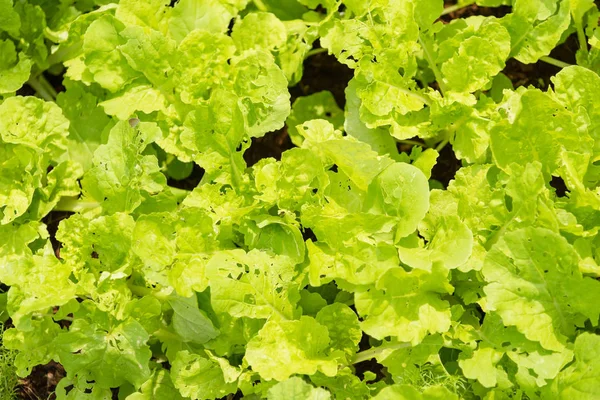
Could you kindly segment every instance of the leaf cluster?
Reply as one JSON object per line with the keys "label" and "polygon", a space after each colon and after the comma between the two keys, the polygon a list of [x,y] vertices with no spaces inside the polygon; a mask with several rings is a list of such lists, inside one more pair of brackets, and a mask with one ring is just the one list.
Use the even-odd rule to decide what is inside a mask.
{"label": "leaf cluster", "polygon": [[[445,11],[443,0],[178,0],[122,0],[116,4],[101,0],[0,0],[0,283],[10,289],[0,295],[0,317],[13,323],[2,339],[6,348],[18,351],[14,363],[20,377],[53,360],[63,365],[67,374],[56,390],[58,400],[110,399],[117,390],[121,399],[217,399],[237,394],[249,399],[596,399],[600,391],[600,300],[600,168],[600,36],[598,7],[590,0],[477,0],[478,6],[511,6],[504,17],[477,16],[444,22],[439,17],[474,1],[462,1]],[[324,51],[352,70],[342,110],[330,92],[319,92],[290,101],[290,89],[302,80],[304,59]],[[525,64],[548,62],[561,67],[549,88],[517,87],[502,73],[509,58]],[[295,146],[281,155],[248,165],[243,155],[259,137],[285,128]],[[431,176],[443,147],[450,146],[462,165],[447,188]],[[580,42],[576,65],[567,65],[548,54],[572,35]],[[191,191],[174,187],[200,169],[203,177]],[[565,196],[550,184],[564,181]],[[399,152],[400,144],[413,146],[410,153]],[[61,81],[60,94],[50,81]],[[23,96],[31,88],[38,96]]]}

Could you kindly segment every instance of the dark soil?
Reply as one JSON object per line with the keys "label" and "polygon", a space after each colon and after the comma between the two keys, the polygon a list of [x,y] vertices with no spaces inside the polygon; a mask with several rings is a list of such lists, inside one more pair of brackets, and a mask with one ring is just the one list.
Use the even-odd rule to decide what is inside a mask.
{"label": "dark soil", "polygon": [[286,126],[277,131],[268,133],[264,136],[259,138],[252,138],[251,146],[248,148],[244,154],[244,158],[249,168],[255,164],[260,160],[266,158],[273,158],[280,161],[282,153],[294,147],[288,134]]}
{"label": "dark soil", "polygon": [[[369,372],[375,373],[376,377],[375,381],[379,381],[386,378],[387,374],[387,368],[377,362],[376,358],[371,358],[371,359],[363,361],[354,365],[354,372],[359,378],[364,379],[364,373]],[[367,350],[371,348],[370,337],[364,333],[359,344],[359,352]]]}
{"label": "dark soil", "polygon": [[[561,69],[555,66],[542,61],[532,64],[523,64],[514,59],[509,59],[503,73],[511,79],[515,88],[522,86],[533,86],[540,89],[545,90],[549,89],[551,83],[550,78],[557,74]],[[552,57],[570,64],[576,64],[575,55],[579,47],[576,35],[570,35],[566,41],[554,49],[549,55]]]}
{"label": "dark soil", "polygon": [[338,62],[334,56],[326,53],[320,53],[308,58],[304,63],[304,71],[302,79],[297,86],[290,89],[292,103],[299,97],[308,95],[325,90],[331,91],[339,107],[343,109],[345,105],[345,90],[349,82],[353,76],[353,71],[345,65]]}
{"label": "dark soil", "polygon": [[17,393],[20,399],[31,400],[43,400],[47,399],[51,400],[56,398],[54,392],[57,384],[65,375],[64,368],[59,364],[51,361],[49,364],[35,367],[32,372],[27,378],[23,379],[17,389]]}
{"label": "dark soil", "polygon": [[[506,15],[511,12],[511,6],[489,7],[481,7],[474,4],[450,13],[441,17],[440,20],[445,22],[449,22],[454,19],[465,18],[473,16],[494,16],[500,18]],[[445,1],[445,7],[453,6],[458,2],[456,1]]]}
{"label": "dark soil", "polygon": [[[345,65],[338,62],[334,56],[325,53],[321,53],[305,59],[303,78],[296,86],[290,88],[291,100],[292,104],[299,97],[305,96],[326,90],[332,93],[339,107],[343,109],[345,105],[345,89],[353,76],[353,71]],[[280,160],[282,152],[294,147],[287,132],[287,126],[277,131],[269,133],[260,138],[253,138],[251,146],[244,154],[244,158],[249,167],[255,164],[261,159],[271,157]]]}
{"label": "dark soil", "polygon": [[447,144],[440,152],[437,162],[433,168],[431,177],[441,183],[445,187],[447,187],[449,183],[454,177],[456,173],[461,167],[461,162],[457,159],[451,146]]}
{"label": "dark soil", "polygon": [[190,191],[197,187],[205,173],[204,169],[196,164],[194,164],[191,174],[186,178],[181,180],[177,180],[172,178],[167,179],[167,183],[169,186]]}
{"label": "dark soil", "polygon": [[60,249],[62,246],[60,242],[56,238],[56,234],[60,221],[67,218],[74,213],[71,212],[59,211],[53,211],[41,220],[46,225],[47,229],[53,249],[55,253],[56,257],[60,259]]}

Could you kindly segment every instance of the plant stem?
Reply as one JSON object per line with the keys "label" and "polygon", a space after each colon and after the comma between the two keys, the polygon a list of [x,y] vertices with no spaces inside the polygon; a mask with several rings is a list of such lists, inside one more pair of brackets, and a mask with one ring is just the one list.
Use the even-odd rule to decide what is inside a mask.
{"label": "plant stem", "polygon": [[407,348],[413,346],[409,343],[402,342],[400,343],[390,343],[384,344],[380,346],[357,353],[355,355],[350,364],[355,364],[372,359],[385,351],[390,350],[395,350],[403,348]]}
{"label": "plant stem", "polygon": [[269,10],[262,0],[252,0],[252,1],[256,7],[258,9],[261,11],[266,12]]}
{"label": "plant stem", "polygon": [[132,283],[129,280],[127,283],[128,287],[133,294],[139,297],[153,296],[160,300],[165,301],[171,296],[158,290],[157,290],[146,287],[139,286]]}
{"label": "plant stem", "polygon": [[398,143],[410,145],[425,147],[427,147],[427,145],[423,143],[419,142],[415,140],[405,139],[401,140],[396,140]]}
{"label": "plant stem", "polygon": [[47,27],[44,30],[44,37],[49,40],[55,43],[59,43],[64,40],[61,36],[60,32],[56,32]]}
{"label": "plant stem", "polygon": [[75,57],[81,50],[81,44],[76,44],[65,48],[62,44],[58,49],[58,50],[53,53],[49,56],[47,61],[50,66],[61,63]]}
{"label": "plant stem", "polygon": [[[75,318],[67,316],[64,316],[57,320],[60,321],[66,321],[73,322]],[[43,314],[42,316],[46,317],[50,317],[54,319],[57,316],[54,314]]]}
{"label": "plant stem", "polygon": [[169,186],[168,188],[173,196],[175,196],[178,205],[182,203],[188,195],[193,192],[183,189],[181,189]]}
{"label": "plant stem", "polygon": [[448,144],[449,140],[450,139],[445,139],[437,145],[435,149],[438,153],[439,152]]}
{"label": "plant stem", "polygon": [[579,42],[580,48],[587,56],[588,50],[588,45],[583,26],[581,23],[575,23],[576,27],[578,40]]}
{"label": "plant stem", "polygon": [[420,44],[423,49],[426,59],[435,76],[440,88],[441,94],[442,92],[442,96],[446,90],[446,87],[441,73],[431,54],[430,50],[426,43],[422,40],[420,35],[418,40]]}
{"label": "plant stem", "polygon": [[173,187],[169,185],[168,189],[170,190],[172,194],[181,199],[183,199],[192,192],[187,190]]}
{"label": "plant stem", "polygon": [[101,206],[99,203],[91,201],[86,201],[78,199],[75,197],[62,197],[54,209],[54,211],[79,212],[91,210]]}
{"label": "plant stem", "polygon": [[466,3],[461,3],[445,8],[441,15],[444,16],[469,6],[475,3],[475,0],[471,0]]}
{"label": "plant stem", "polygon": [[565,68],[571,66],[571,64],[566,63],[560,60],[547,56],[540,57],[540,61],[553,65],[560,68]]}
{"label": "plant stem", "polygon": [[48,88],[49,84],[46,80],[47,85],[43,84],[42,81],[43,79],[45,82],[45,78],[41,75],[35,77],[32,75],[26,83],[35,90],[37,95],[43,99],[47,101],[51,101],[51,102],[55,101],[56,93],[53,88],[51,92]]}
{"label": "plant stem", "polygon": [[46,76],[40,75],[38,78],[39,81],[51,95],[54,99],[56,99],[58,95],[57,91],[55,89],[45,77]]}
{"label": "plant stem", "polygon": [[306,59],[315,55],[327,52],[329,50],[325,48],[317,48],[311,50],[306,54],[305,59]]}

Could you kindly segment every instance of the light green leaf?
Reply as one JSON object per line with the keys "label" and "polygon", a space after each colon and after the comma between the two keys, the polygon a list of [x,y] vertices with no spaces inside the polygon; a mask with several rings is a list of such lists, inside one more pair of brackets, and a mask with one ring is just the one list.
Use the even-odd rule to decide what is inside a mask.
{"label": "light green leaf", "polygon": [[169,372],[163,369],[156,369],[150,379],[141,386],[140,391],[132,394],[126,397],[125,400],[157,400],[162,399],[183,400],[183,398],[174,386]]}
{"label": "light green leaf", "polygon": [[121,22],[109,15],[105,15],[91,23],[85,34],[83,42],[83,47],[85,66],[91,75],[92,79],[106,89],[114,93],[119,91],[124,86],[140,75],[130,67],[126,59],[121,53],[118,48],[126,43],[126,40],[120,36],[121,31],[125,28]]}
{"label": "light green leaf", "polygon": [[[491,146],[495,161],[500,168],[505,169],[513,162],[523,165],[530,162],[537,161],[542,162],[544,174],[557,174],[557,169],[562,165],[573,162],[565,157],[565,153],[569,151],[576,160],[575,166],[586,169],[593,143],[590,137],[584,132],[579,133],[574,116],[550,96],[538,90],[521,90],[507,100],[503,107],[504,118],[491,129]],[[523,137],[529,139],[524,142]]]}
{"label": "light green leaf", "polygon": [[66,91],[58,94],[57,99],[57,103],[61,108],[65,116],[69,121],[68,153],[70,159],[76,161],[83,166],[85,172],[92,166],[93,153],[102,142],[102,133],[109,123],[110,119],[98,105],[99,99],[93,92],[87,90],[83,84],[68,79],[63,82],[66,87]]}
{"label": "light green leaf", "polygon": [[[32,97],[10,97],[0,104],[0,207],[1,224],[5,224],[23,215],[33,203],[31,213],[36,217],[43,217],[49,210],[44,203],[50,207],[59,199],[55,198],[61,195],[61,186],[66,196],[75,192],[71,183],[81,174],[76,166],[64,163],[53,175],[47,173],[58,164],[58,159],[64,155],[66,148],[69,123],[63,116],[59,107],[54,104]],[[49,186],[42,193],[36,194],[36,189],[41,189],[45,185]],[[51,194],[56,189],[55,197]],[[38,199],[33,199],[35,193]]]}
{"label": "light green leaf", "polygon": [[18,53],[13,42],[9,40],[0,40],[0,94],[13,93],[20,89],[29,77],[32,64],[31,60],[22,53]]}
{"label": "light green leaf", "polygon": [[422,269],[431,271],[433,263],[439,262],[445,267],[449,269],[457,268],[465,264],[471,255],[473,244],[473,236],[469,228],[455,216],[449,215],[432,221],[427,218],[419,228],[419,233],[428,244],[424,245],[422,240],[414,234],[405,239],[400,241],[398,249],[401,261],[414,268]]}
{"label": "light green leaf", "polygon": [[419,344],[414,346],[409,343],[383,341],[381,345],[371,348],[367,351],[372,353],[377,361],[383,365],[388,369],[389,373],[396,377],[394,381],[399,381],[404,378],[409,381],[413,381],[415,377],[421,375],[427,367],[431,368],[429,372],[434,376],[440,372],[444,374],[439,357],[439,352],[445,344],[441,335],[429,335]]}
{"label": "light green leaf", "polygon": [[426,272],[421,270],[405,271],[401,268],[389,269],[379,280],[374,287],[362,292],[355,294],[356,309],[363,320],[361,327],[369,335],[380,340],[391,335],[399,341],[410,342],[415,345],[421,342],[428,333],[434,334],[448,331],[450,324],[450,305],[445,301],[441,300],[441,295],[453,292],[443,271]]}
{"label": "light green leaf", "polygon": [[[475,236],[488,235],[491,226],[500,226],[505,219],[508,212],[504,205],[504,189],[495,187],[495,180],[499,172],[497,167],[487,164],[462,167],[448,186],[448,190],[456,203],[449,207],[456,207],[455,212],[467,225]],[[431,211],[443,216],[441,203],[436,201],[436,205],[431,207]],[[438,196],[443,196],[441,192],[437,192]]]}
{"label": "light green leaf", "polygon": [[311,375],[319,371],[328,376],[334,376],[337,371],[337,361],[326,352],[330,345],[330,341],[327,328],[310,317],[302,316],[300,320],[286,321],[268,321],[260,331],[258,335],[248,342],[245,359],[255,372],[259,373],[264,379],[271,380],[284,381],[294,374],[304,374]]}
{"label": "light green leaf", "polygon": [[349,356],[353,356],[362,337],[362,332],[356,313],[346,305],[339,303],[335,303],[322,308],[316,315],[316,321],[327,328],[332,345],[332,350],[342,350]]}
{"label": "light green leaf", "polygon": [[165,0],[153,0],[141,2],[136,0],[121,0],[116,12],[116,17],[124,23],[132,25],[137,25],[144,28],[150,28],[165,33],[167,29],[167,25],[169,21],[169,17],[172,11],[168,6],[169,2]]}
{"label": "light green leaf", "polygon": [[[514,12],[503,18],[502,22],[511,36],[511,56],[523,63],[528,64],[535,63],[540,57],[549,55],[550,51],[555,48],[565,31],[569,26],[571,18],[569,0],[559,0],[557,9],[555,1],[535,0],[516,0],[514,6]],[[553,8],[548,7],[550,4]]]}
{"label": "light green leaf", "polygon": [[373,181],[369,187],[365,201],[365,210],[370,213],[387,215],[398,218],[397,236],[402,237],[407,236],[415,230],[418,224],[423,218],[429,208],[429,187],[426,177],[418,168],[406,163],[394,163],[383,170]]}
{"label": "light green leaf", "polygon": [[323,91],[296,99],[292,107],[292,111],[289,117],[286,121],[288,132],[292,140],[296,145],[301,146],[304,139],[301,132],[298,130],[297,126],[309,121],[317,119],[326,120],[332,124],[336,130],[340,130],[344,124],[344,118],[342,110],[338,106],[331,92],[327,91]]}
{"label": "light green leaf", "polygon": [[[471,358],[465,360],[461,360],[460,365],[466,377],[470,379],[476,379],[485,387],[496,387],[498,380],[498,375],[502,375],[503,371],[499,370],[496,366],[504,354],[490,347],[476,350]],[[506,373],[502,376],[506,379]]]}
{"label": "light green leaf", "polygon": [[261,137],[267,132],[278,130],[283,127],[286,120],[290,113],[290,96],[287,86],[287,79],[282,70],[276,65],[272,55],[263,51],[249,50],[231,60],[231,65],[235,72],[233,79],[233,88],[239,98],[248,133],[252,137]]}
{"label": "light green leaf", "polygon": [[71,266],[57,259],[49,242],[44,249],[43,254],[34,255],[27,269],[20,270],[9,291],[8,300],[8,310],[16,327],[26,322],[21,320],[35,312],[39,312],[43,314],[54,306],[60,306],[72,299],[76,298],[76,285],[69,279],[72,272]]}
{"label": "light green leaf", "polygon": [[[348,290],[354,291],[358,288],[364,288],[372,285],[388,270],[398,266],[399,262],[397,249],[391,245],[383,243],[370,244],[376,240],[378,231],[371,235],[363,234],[364,237],[345,242],[344,237],[335,231],[326,237],[318,233],[318,243],[306,242],[310,261],[309,267],[309,278],[312,286],[319,286],[334,280]],[[327,229],[328,225],[332,228],[336,228],[343,232],[345,227],[352,226],[357,231],[361,231],[364,225],[357,224],[357,220],[353,218],[347,218],[342,225],[328,224],[322,229]],[[368,214],[362,216],[366,219],[370,218]],[[389,229],[381,233],[389,233]]]}
{"label": "light green leaf", "polygon": [[77,319],[71,326],[68,332],[62,333],[54,340],[53,345],[60,361],[71,374],[88,376],[95,381],[97,386],[104,388],[108,388],[120,386],[126,382],[133,384],[136,388],[141,386],[151,375],[148,365],[152,353],[146,343],[149,337],[147,333],[137,321],[129,319],[116,324],[110,327],[102,326],[97,323],[90,323],[82,319]]}
{"label": "light green leaf", "polygon": [[42,8],[38,5],[32,4],[28,2],[21,2],[19,1],[14,3],[14,9],[19,15],[21,23],[19,37],[20,46],[23,52],[27,57],[32,59],[35,63],[43,67],[47,67],[47,59],[49,51],[48,47],[45,41],[45,37],[44,32],[47,26],[46,19],[46,14]]}
{"label": "light green leaf", "polygon": [[236,10],[229,6],[225,2],[217,0],[180,0],[175,6],[170,14],[169,25],[169,34],[178,42],[182,41],[190,32],[198,29],[214,33],[226,33],[229,24],[231,20],[235,15]]}
{"label": "light green leaf", "polygon": [[15,328],[8,329],[3,334],[3,346],[9,349],[18,350],[14,363],[17,368],[17,372],[21,377],[25,377],[29,375],[34,367],[41,364],[46,364],[56,357],[56,349],[53,344],[53,340],[61,331],[60,326],[53,321],[51,317],[45,317],[39,320],[35,320],[31,321],[30,329],[24,330],[18,330]]}
{"label": "light green leaf", "polygon": [[210,319],[198,307],[197,300],[195,296],[190,298],[176,297],[170,297],[168,303],[173,309],[172,325],[175,332],[183,339],[181,341],[202,344],[218,336],[219,332],[214,326]]}
{"label": "light green leaf", "polygon": [[106,114],[115,116],[121,120],[125,120],[132,116],[137,110],[147,114],[151,114],[152,112],[162,110],[166,108],[166,100],[162,93],[149,85],[136,85],[113,97],[98,104],[104,109]]}
{"label": "light green leaf", "polygon": [[[255,187],[261,193],[257,198],[268,203],[276,203],[282,210],[300,210],[300,207],[319,202],[329,182],[324,166],[319,156],[309,149],[295,148],[282,153],[281,162],[275,162],[271,160],[261,161],[253,167]],[[304,246],[297,246],[300,250]],[[303,253],[298,254],[303,257]]]}
{"label": "light green leaf", "polygon": [[404,119],[410,120],[411,116],[417,116],[417,112],[421,111],[430,102],[423,92],[417,88],[416,82],[410,77],[400,75],[397,68],[392,65],[385,64],[378,66],[370,61],[362,63],[355,76],[357,82],[356,93],[361,100],[360,113],[361,119],[368,128],[389,127],[393,136],[398,139],[408,139],[417,135],[417,131],[405,127]]}
{"label": "light green leaf", "polygon": [[459,396],[453,393],[448,389],[442,386],[432,386],[427,388],[422,392],[410,385],[395,385],[386,387],[373,397],[374,400],[459,400]]}
{"label": "light green leaf", "polygon": [[[120,39],[125,42],[118,47],[120,51],[127,61],[130,67],[144,75],[148,81],[154,85],[154,90],[163,96],[168,98],[173,82],[168,80],[173,74],[173,70],[174,58],[176,50],[176,42],[156,31],[152,30],[145,30],[141,27],[135,26],[129,26],[119,32]],[[144,104],[149,104],[149,100],[144,100]],[[138,98],[143,98],[140,94]],[[143,87],[147,85],[139,85]]]}
{"label": "light green leaf", "polygon": [[26,146],[40,153],[46,152],[55,160],[66,150],[66,137],[68,136],[69,122],[63,115],[61,110],[56,104],[33,97],[24,97],[19,96],[6,99],[0,106],[0,136],[3,142],[13,144]]}
{"label": "light green leaf", "polygon": [[595,5],[593,0],[571,0],[570,2],[571,14],[576,25],[579,24],[583,25],[584,21],[584,17],[587,12],[593,9]]}
{"label": "light green leaf", "polygon": [[325,387],[332,393],[332,397],[336,399],[357,398],[371,398],[371,391],[367,383],[356,376],[351,368],[346,367],[344,368],[340,368],[335,376],[331,377],[327,376],[322,373],[318,372],[310,377],[311,380],[315,385]]}
{"label": "light green leaf", "polygon": [[261,0],[261,4],[260,9],[266,11],[270,12],[274,14],[283,21],[297,19],[301,19],[304,14],[309,10],[301,4],[298,0]]}
{"label": "light green leaf", "polygon": [[35,241],[39,239],[46,239],[48,235],[46,231],[39,222],[31,222],[18,225],[14,224],[0,225],[0,281],[9,286],[17,282],[20,279],[18,271],[31,268],[32,261],[32,250],[29,246]]}
{"label": "light green leaf", "polygon": [[13,5],[13,0],[0,0],[0,15],[3,17],[0,17],[0,31],[4,31],[7,32],[13,36],[18,36],[21,25],[19,14],[14,10]]}
{"label": "light green leaf", "polygon": [[584,332],[575,341],[575,354],[576,362],[561,372],[550,388],[546,393],[549,396],[563,400],[571,399],[576,400],[591,400],[595,398],[600,388],[600,366],[598,362],[598,351],[600,343],[600,338],[596,335]]}
{"label": "light green leaf", "polygon": [[372,129],[367,127],[360,118],[360,110],[362,103],[361,99],[357,96],[357,88],[358,84],[356,80],[352,79],[349,83],[345,91],[346,95],[346,102],[345,121],[342,119],[344,129],[348,135],[352,136],[361,141],[369,144],[373,150],[380,154],[387,154],[393,157],[397,153],[396,142],[386,129],[380,128]]}
{"label": "light green leaf", "polygon": [[46,185],[36,192],[28,210],[24,217],[34,220],[41,219],[50,213],[57,205],[63,197],[71,197],[78,196],[81,191],[79,184],[79,180],[83,174],[81,166],[76,162],[66,161],[59,164],[50,171],[46,176],[47,180]]}
{"label": "light green leaf", "polygon": [[116,213],[109,216],[103,216],[91,220],[79,214],[61,221],[56,237],[62,244],[61,252],[62,258],[78,268],[85,267],[99,274],[103,271],[114,272],[127,267],[130,263],[130,253],[134,223],[133,218],[125,213]]}
{"label": "light green leaf", "polygon": [[[554,85],[554,93],[556,98],[578,117],[576,122],[580,129],[587,131],[594,141],[593,150],[593,160],[596,160],[600,154],[600,109],[596,104],[597,90],[600,90],[600,77],[594,72],[586,68],[575,66],[565,68],[552,78]],[[567,183],[572,189],[576,188],[581,189],[581,183],[593,187],[600,178],[600,172],[594,162],[589,167],[588,173],[585,178],[585,182],[578,182],[585,171],[585,165],[575,166],[566,170],[576,172],[574,176],[566,175]]]}
{"label": "light green leaf", "polygon": [[121,211],[131,212],[142,203],[144,193],[156,194],[162,190],[166,183],[166,178],[160,171],[156,157],[151,155],[144,155],[143,151],[158,135],[156,126],[152,124],[141,123],[136,129],[130,127],[128,122],[124,121],[118,123],[110,132],[107,144],[99,146],[94,155],[93,166],[85,175],[82,181],[82,186],[84,193],[103,205],[105,211],[109,213]]}
{"label": "light green leaf", "polygon": [[[371,186],[376,191],[376,182],[380,182],[386,174],[384,171],[390,167],[390,174],[395,170],[404,168],[394,166],[394,162],[390,158],[383,156],[379,156],[368,144],[352,140],[342,139],[344,140],[329,140],[321,144],[319,147],[326,156],[330,163],[335,165],[350,178],[357,187],[365,192]],[[407,170],[413,168],[419,173],[418,169],[408,166]],[[418,176],[413,178],[418,181]]]}
{"label": "light green leaf", "polygon": [[[179,93],[183,102],[193,104],[200,99],[207,99],[211,90],[217,87],[223,87],[223,82],[227,82],[225,87],[229,88],[230,83],[224,79],[229,78],[230,70],[228,62],[236,51],[235,45],[231,37],[221,34],[212,33],[200,30],[195,30],[187,36],[178,46],[177,59],[175,63],[175,79],[177,84],[176,89]],[[213,71],[209,74],[205,74],[207,70]]]}
{"label": "light green leaf", "polygon": [[268,390],[267,400],[329,400],[331,397],[330,393],[321,388],[316,388],[298,377],[293,377],[281,382],[280,382]]}
{"label": "light green leaf", "polygon": [[233,251],[217,253],[205,267],[211,290],[211,303],[216,312],[226,312],[235,317],[266,318],[287,319],[292,318],[295,312],[295,304],[299,299],[299,289],[297,284],[291,281],[294,274],[293,265],[287,257],[271,256],[256,249],[248,253],[241,251]]}
{"label": "light green leaf", "polygon": [[286,27],[274,14],[263,12],[257,12],[246,15],[240,22],[236,23],[231,34],[231,35],[239,51],[244,51],[250,49],[261,48],[268,51],[272,51],[277,50],[283,46],[287,39]]}
{"label": "light green leaf", "polygon": [[303,315],[315,316],[320,310],[327,306],[327,302],[319,293],[310,291],[303,289],[300,293],[301,298],[298,304],[301,308],[302,306]]}
{"label": "light green leaf", "polygon": [[319,143],[329,141],[340,139],[343,137],[341,131],[335,129],[334,125],[329,121],[321,119],[317,119],[304,122],[301,126],[297,126],[298,132],[302,137],[302,147],[307,148],[316,148]]}
{"label": "light green leaf", "polygon": [[174,385],[183,396],[198,399],[211,399],[224,397],[237,390],[237,382],[226,379],[224,372],[219,363],[212,359],[191,353],[186,350],[178,352],[176,358],[172,363],[171,375]]}
{"label": "light green leaf", "polygon": [[222,181],[230,182],[235,185],[240,184],[242,171],[247,167],[242,155],[246,145],[242,143],[246,137],[243,117],[235,95],[231,93],[216,89],[212,94],[208,104],[200,106],[186,116],[180,138],[182,144],[189,152],[192,159],[206,170],[208,175],[218,177]]}
{"label": "light green leaf", "polygon": [[284,23],[287,33],[286,41],[276,54],[276,61],[286,76],[290,87],[295,86],[302,78],[304,70],[304,61],[312,47],[313,43],[316,38],[316,32],[312,27],[307,25],[301,20],[284,21]]}
{"label": "light green leaf", "polygon": [[474,92],[484,87],[496,75],[503,69],[510,52],[510,37],[506,29],[499,23],[492,19],[478,18],[471,18],[467,19],[458,19],[447,25],[435,36],[440,42],[436,62],[440,67],[449,90],[460,92]]}
{"label": "light green leaf", "polygon": [[293,224],[286,223],[286,221],[280,218],[267,215],[259,215],[248,223],[247,229],[242,228],[245,232],[245,240],[247,245],[251,248],[272,252],[277,255],[289,257],[294,263],[300,263],[304,260],[305,252],[304,240],[298,227]]}
{"label": "light green leaf", "polygon": [[101,387],[87,381],[85,377],[81,377],[77,376],[72,379],[68,377],[63,377],[58,383],[55,391],[57,400],[112,400],[112,393],[110,389]]}
{"label": "light green leaf", "polygon": [[546,229],[536,228],[525,228],[506,234],[492,249],[486,258],[483,273],[487,284],[484,290],[487,295],[485,305],[488,310],[497,312],[507,326],[514,326],[530,340],[539,342],[547,350],[562,351],[565,347],[567,340],[575,334],[575,326],[581,326],[588,317],[596,325],[600,314],[600,307],[596,305],[596,294],[600,289],[600,283],[591,278],[583,277],[578,267],[578,255],[570,244],[559,235]]}
{"label": "light green leaf", "polygon": [[483,324],[478,330],[471,333],[473,337],[479,340],[478,347],[475,351],[465,350],[459,357],[458,363],[466,377],[470,379],[477,379],[484,387],[505,387],[509,381],[509,374],[513,374],[515,363],[518,369],[515,375],[516,380],[522,389],[532,391],[537,391],[557,376],[561,369],[573,359],[573,352],[567,349],[561,352],[551,352],[543,349],[539,343],[530,341],[514,327],[507,327],[497,313],[489,312],[485,317]]}
{"label": "light green leaf", "polygon": [[168,213],[155,213],[141,216],[137,219],[132,236],[132,251],[139,257],[145,268],[144,275],[150,280],[164,284],[165,282],[163,271],[173,264],[176,256],[176,247],[175,243],[176,231],[172,214]]}

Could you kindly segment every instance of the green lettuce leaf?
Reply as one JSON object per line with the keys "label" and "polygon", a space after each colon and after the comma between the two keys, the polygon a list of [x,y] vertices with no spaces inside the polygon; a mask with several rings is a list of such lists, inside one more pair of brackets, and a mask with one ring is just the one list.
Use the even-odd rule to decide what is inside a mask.
{"label": "green lettuce leaf", "polygon": [[597,374],[598,366],[596,354],[598,347],[598,336],[590,333],[582,333],[575,341],[575,345],[574,349],[576,361],[574,364],[562,371],[546,393],[547,395],[562,399],[572,398],[577,399],[592,399],[597,391],[599,383]]}
{"label": "green lettuce leaf", "polygon": [[142,203],[145,194],[156,194],[163,190],[166,183],[166,178],[160,171],[156,157],[152,155],[144,155],[142,151],[160,135],[155,125],[142,123],[138,128],[132,128],[128,122],[119,122],[110,132],[107,144],[100,145],[94,153],[93,166],[85,175],[82,181],[83,192],[90,198],[101,204],[106,213],[112,213],[121,211],[130,213]]}
{"label": "green lettuce leaf", "polygon": [[311,375],[319,371],[328,376],[334,376],[337,371],[337,362],[333,356],[327,354],[330,342],[327,328],[310,317],[303,316],[298,320],[268,321],[260,331],[258,335],[248,343],[245,358],[249,365],[264,378],[270,380],[284,381],[294,374],[306,374]]}
{"label": "green lettuce leaf", "polygon": [[316,388],[302,380],[300,377],[293,377],[281,382],[269,389],[267,399],[270,400],[281,400],[285,399],[296,400],[327,400],[331,398],[331,395],[325,390],[321,388]]}
{"label": "green lettuce leaf", "polygon": [[377,282],[373,288],[355,294],[356,309],[363,319],[361,326],[364,331],[371,336],[380,340],[390,335],[400,341],[410,342],[414,344],[420,343],[428,333],[434,334],[444,332],[449,329],[451,316],[449,304],[441,299],[441,295],[452,292],[452,287],[448,282],[444,273],[440,271],[427,272],[419,270],[407,272],[400,268],[395,268],[387,271]]}
{"label": "green lettuce leaf", "polygon": [[574,249],[564,238],[546,229],[538,228],[525,228],[507,234],[494,246],[486,258],[484,267],[482,271],[487,284],[484,289],[486,294],[485,308],[499,314],[506,325],[514,326],[530,340],[539,342],[545,349],[559,351],[564,349],[569,339],[575,335],[577,326],[582,326],[587,318],[597,324],[600,308],[596,307],[595,294],[600,287],[596,280],[582,276],[578,268],[578,256]]}

